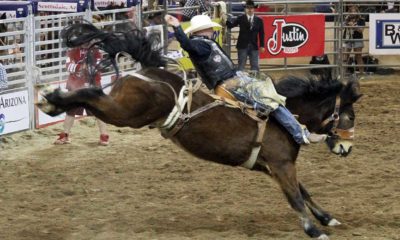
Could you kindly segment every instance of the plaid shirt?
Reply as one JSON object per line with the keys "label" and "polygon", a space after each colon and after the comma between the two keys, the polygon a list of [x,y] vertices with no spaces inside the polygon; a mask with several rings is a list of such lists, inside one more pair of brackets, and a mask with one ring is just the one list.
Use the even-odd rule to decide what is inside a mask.
{"label": "plaid shirt", "polygon": [[208,11],[208,6],[207,8],[205,1],[207,0],[189,0],[185,3],[184,7],[188,7],[199,6],[201,7],[198,9],[184,9],[183,11],[183,15],[188,18],[191,18],[195,16],[203,13]]}
{"label": "plaid shirt", "polygon": [[8,83],[6,70],[4,66],[0,63],[0,90],[8,88]]}

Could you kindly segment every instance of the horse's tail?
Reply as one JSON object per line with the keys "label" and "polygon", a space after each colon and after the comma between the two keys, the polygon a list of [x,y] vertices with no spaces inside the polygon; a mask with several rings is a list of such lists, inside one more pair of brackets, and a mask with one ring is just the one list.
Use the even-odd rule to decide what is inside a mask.
{"label": "horse's tail", "polygon": [[97,28],[89,22],[78,22],[70,25],[64,28],[61,33],[61,36],[67,47],[77,47],[89,42],[93,45],[97,45],[101,49],[109,54],[110,61],[113,61],[119,52],[125,52],[131,55],[133,59],[134,59],[141,63],[143,67],[156,67],[165,66],[166,62],[165,58],[162,57],[161,52],[162,49],[154,49],[156,38],[148,37],[141,31],[136,29],[126,32],[120,32],[104,31]]}

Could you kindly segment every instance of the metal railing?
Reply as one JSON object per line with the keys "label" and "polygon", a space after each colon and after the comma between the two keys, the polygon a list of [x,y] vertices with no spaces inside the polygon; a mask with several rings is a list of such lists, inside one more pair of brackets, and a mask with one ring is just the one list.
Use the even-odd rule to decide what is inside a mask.
{"label": "metal railing", "polygon": [[[343,31],[347,28],[355,28],[344,25],[345,18],[350,15],[355,15],[355,13],[349,13],[346,9],[348,5],[355,2],[347,0],[323,1],[316,1],[312,0],[302,1],[282,1],[267,0],[263,1],[257,1],[254,3],[268,6],[269,12],[256,12],[256,15],[263,16],[286,16],[295,15],[314,14],[313,8],[319,4],[331,4],[336,11],[332,13],[320,13],[327,17],[333,18],[333,22],[326,22],[325,29],[326,34],[325,43],[325,52],[328,56],[331,64],[327,65],[310,65],[309,61],[311,57],[305,58],[300,58],[293,63],[292,59],[288,58],[278,59],[268,59],[261,61],[260,68],[263,71],[275,71],[294,70],[318,68],[329,68],[333,69],[336,76],[345,76],[347,68],[370,67],[391,67],[400,68],[400,56],[397,61],[390,64],[371,64],[357,63],[356,65],[344,63],[344,56],[347,54],[354,54],[354,52],[348,52],[343,49],[344,41],[349,42],[360,41],[355,39],[343,40]],[[368,12],[361,10],[360,15],[365,18],[368,17],[372,7],[380,6],[381,1],[373,0],[357,1],[358,6],[362,10],[369,8]],[[228,38],[230,38],[230,50],[233,60],[237,61],[235,45],[237,40],[238,28],[235,28],[228,32]],[[232,8],[243,6],[243,2],[228,1],[228,7],[229,13],[236,15],[243,14],[245,11],[232,11]],[[368,35],[364,30],[364,37],[362,40],[366,45],[361,53],[368,56],[369,52],[367,46],[369,42]],[[400,7],[400,3],[397,1],[394,7],[399,11]],[[363,29],[369,30],[368,23]]]}

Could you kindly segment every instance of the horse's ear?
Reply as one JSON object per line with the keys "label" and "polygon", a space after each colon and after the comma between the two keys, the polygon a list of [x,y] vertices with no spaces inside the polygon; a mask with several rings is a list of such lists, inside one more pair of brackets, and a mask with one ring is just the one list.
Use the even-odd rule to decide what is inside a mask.
{"label": "horse's ear", "polygon": [[5,12],[1,15],[0,19],[6,19],[6,12]]}

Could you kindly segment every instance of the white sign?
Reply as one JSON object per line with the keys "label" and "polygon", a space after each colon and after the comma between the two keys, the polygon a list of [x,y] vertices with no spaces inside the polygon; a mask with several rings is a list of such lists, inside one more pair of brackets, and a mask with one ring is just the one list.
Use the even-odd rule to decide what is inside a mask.
{"label": "white sign", "polygon": [[370,48],[369,53],[377,55],[400,55],[400,14],[393,14],[385,13],[383,14],[370,14],[370,25],[369,38]]}
{"label": "white sign", "polygon": [[96,7],[106,7],[112,4],[117,5],[115,6],[120,6],[122,2],[122,4],[126,7],[127,5],[127,1],[125,0],[94,0],[94,3]]}
{"label": "white sign", "polygon": [[146,36],[152,35],[154,40],[155,37],[157,39],[153,42],[152,49],[154,50],[158,50],[163,48],[164,38],[164,32],[163,25],[154,25],[152,26],[144,27],[144,29],[146,32]]}
{"label": "white sign", "polygon": [[29,107],[28,92],[26,89],[21,91],[0,95],[0,135],[19,131],[29,129],[30,125]]}
{"label": "white sign", "polygon": [[[36,113],[35,119],[36,127],[37,128],[39,128],[54,124],[60,122],[64,121],[65,117],[65,113],[63,113],[57,116],[52,117],[48,115],[43,112],[38,108],[35,105]],[[62,91],[67,91],[66,88],[66,82],[60,82],[56,83],[50,83],[50,86],[55,89],[60,87]],[[40,92],[36,92],[37,98],[37,102],[41,101],[43,97],[42,97]]]}
{"label": "white sign", "polygon": [[6,13],[6,18],[8,19],[12,18],[16,18],[17,17],[16,12],[17,11],[0,11],[0,16],[4,13]]}
{"label": "white sign", "polygon": [[[43,112],[35,106],[36,110],[36,115],[35,120],[36,124],[36,128],[40,128],[55,124],[64,121],[65,117],[65,113],[63,113],[57,116],[52,117]],[[60,88],[62,92],[63,91],[67,91],[66,88],[66,82],[65,81],[61,82],[50,83],[50,84],[53,89]],[[104,75],[106,76],[102,76],[101,81],[102,86],[104,86],[112,81],[112,76],[114,75]],[[40,92],[36,92],[37,101],[39,102],[41,101],[43,97],[42,97]],[[104,89],[104,91],[107,95],[110,91],[112,87],[108,87]],[[86,115],[86,113],[83,114]]]}
{"label": "white sign", "polygon": [[77,12],[78,3],[74,3],[58,2],[38,2],[38,11],[44,11],[63,12]]}

